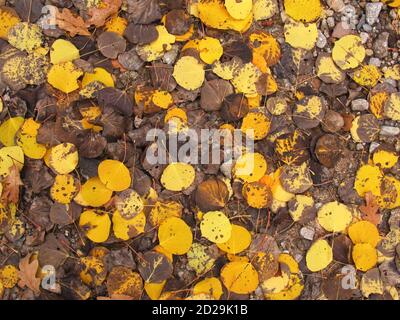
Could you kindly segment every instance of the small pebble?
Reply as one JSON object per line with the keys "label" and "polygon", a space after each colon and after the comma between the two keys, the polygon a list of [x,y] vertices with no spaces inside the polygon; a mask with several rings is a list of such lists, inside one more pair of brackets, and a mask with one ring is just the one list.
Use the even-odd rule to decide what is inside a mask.
{"label": "small pebble", "polygon": [[368,110],[369,106],[369,104],[367,100],[365,99],[357,99],[352,101],[351,107],[353,111],[364,111]]}
{"label": "small pebble", "polygon": [[388,126],[382,126],[380,132],[381,135],[384,136],[395,136],[399,134],[400,132],[400,128],[396,127]]}
{"label": "small pebble", "polygon": [[308,240],[313,240],[315,234],[315,230],[311,227],[310,226],[306,226],[300,229],[300,235],[304,238]]}
{"label": "small pebble", "polygon": [[365,8],[366,10],[366,19],[368,24],[372,26],[378,19],[380,13],[383,6],[383,3],[379,2],[374,2],[376,3],[367,3]]}
{"label": "small pebble", "polygon": [[322,49],[323,48],[326,46],[327,42],[327,40],[323,33],[319,30],[318,31],[318,37],[316,45],[317,47]]}

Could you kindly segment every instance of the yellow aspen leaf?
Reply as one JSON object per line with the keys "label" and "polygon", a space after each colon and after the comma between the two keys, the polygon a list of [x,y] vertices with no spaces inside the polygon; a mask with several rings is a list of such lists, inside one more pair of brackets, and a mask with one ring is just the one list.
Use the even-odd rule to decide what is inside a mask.
{"label": "yellow aspen leaf", "polygon": [[121,162],[117,160],[104,160],[99,164],[98,169],[98,175],[102,183],[109,189],[113,191],[121,191],[125,190],[129,188],[131,184],[131,177],[129,169]]}
{"label": "yellow aspen leaf", "polygon": [[367,192],[371,192],[373,195],[378,196],[380,195],[380,188],[383,177],[383,175],[379,167],[371,165],[362,165],[358,170],[356,176],[354,187],[357,192],[359,196],[364,197]]}
{"label": "yellow aspen leaf", "polygon": [[289,213],[292,218],[295,222],[299,221],[303,216],[307,209],[311,209],[314,205],[314,201],[312,197],[311,196],[301,195],[297,195],[296,194],[295,199],[293,206],[289,206]]}
{"label": "yellow aspen leaf", "polygon": [[267,164],[265,159],[263,155],[259,153],[246,153],[242,155],[237,159],[233,169],[233,175],[237,178],[242,180],[245,182],[254,182],[260,180],[265,174],[267,170]]}
{"label": "yellow aspen leaf", "polygon": [[362,114],[364,115],[357,116],[352,122],[350,130],[351,135],[354,141],[359,142],[370,142],[374,141],[379,133],[380,129],[379,123],[377,119],[373,115],[369,114]]}
{"label": "yellow aspen leaf", "polygon": [[[279,62],[281,55],[281,51],[280,46],[277,40],[273,36],[266,32],[261,30],[257,30],[249,35],[248,39],[250,47],[253,52],[253,64],[254,62],[254,57],[261,57],[265,60],[266,66],[270,66],[274,65]],[[265,71],[260,68],[260,70]]]}
{"label": "yellow aspen leaf", "polygon": [[209,253],[207,247],[199,243],[193,243],[189,251],[187,252],[188,264],[189,267],[196,272],[196,275],[202,275],[208,271],[214,266],[215,260]]}
{"label": "yellow aspen leaf", "polygon": [[384,106],[384,115],[389,118],[396,121],[400,121],[400,93],[396,92],[397,93],[392,93],[389,98],[386,102]]}
{"label": "yellow aspen leaf", "polygon": [[332,248],[331,247],[326,240],[316,240],[311,246],[307,252],[306,257],[306,261],[307,267],[310,271],[315,272],[320,271],[324,269],[332,262],[333,256]]}
{"label": "yellow aspen leaf", "polygon": [[259,209],[268,207],[271,203],[272,199],[272,194],[271,190],[269,186],[259,182],[251,182],[243,184],[242,192],[243,196],[246,200],[249,206]]}
{"label": "yellow aspen leaf", "polygon": [[176,217],[180,218],[182,214],[183,208],[183,207],[179,202],[175,201],[165,201],[161,200],[156,202],[150,212],[149,217],[149,221],[153,226],[157,226],[167,219],[171,217]]}
{"label": "yellow aspen leaf", "polygon": [[292,18],[298,21],[303,22],[311,22],[316,20],[321,17],[323,10],[320,0],[284,0],[284,4],[285,12]]}
{"label": "yellow aspen leaf", "polygon": [[341,232],[345,231],[350,224],[353,218],[351,212],[346,205],[335,201],[324,204],[319,210],[318,213],[318,223],[326,230],[330,232]]}
{"label": "yellow aspen leaf", "polygon": [[0,148],[0,179],[2,179],[9,175],[11,167],[15,164],[20,171],[23,168],[24,162],[24,154],[22,148],[18,146],[9,146],[11,147],[6,147]]}
{"label": "yellow aspen leaf", "polygon": [[230,16],[234,18],[239,20],[244,19],[251,13],[253,4],[251,0],[243,0],[239,1],[233,0],[224,0],[224,4]]}
{"label": "yellow aspen leaf", "polygon": [[105,23],[105,30],[109,32],[114,32],[120,35],[121,36],[123,36],[125,31],[128,24],[128,21],[124,18],[117,15],[115,15]]}
{"label": "yellow aspen leaf", "polygon": [[381,278],[379,269],[377,268],[373,268],[375,269],[371,269],[365,273],[362,277],[360,284],[360,288],[362,293],[364,297],[368,298],[371,294],[383,295],[384,291],[384,287],[383,282]]}
{"label": "yellow aspen leaf", "polygon": [[239,294],[248,294],[254,291],[258,287],[259,283],[259,278],[257,272],[251,263],[238,261],[228,263],[222,268],[221,273],[221,278],[222,282],[227,289],[232,292]]}
{"label": "yellow aspen leaf", "polygon": [[143,290],[143,280],[139,273],[132,271],[130,267],[124,266],[116,266],[112,268],[112,269],[107,278],[106,285],[109,296],[116,295],[125,295],[131,297],[135,300],[139,300],[142,294]]}
{"label": "yellow aspen leaf", "polygon": [[369,243],[372,247],[376,247],[379,242],[380,242],[380,238],[378,230],[376,226],[372,223],[368,221],[362,220],[364,221],[359,221],[351,225],[348,230],[349,236],[354,244],[363,243]]}
{"label": "yellow aspen leaf", "polygon": [[252,12],[249,13],[248,16],[243,19],[236,19],[231,16],[226,9],[223,1],[217,0],[199,0],[197,4],[197,8],[198,16],[203,23],[209,27],[218,29],[223,30],[232,30],[237,31],[243,33],[248,30],[251,25],[253,19]]}
{"label": "yellow aspen leaf", "polygon": [[50,50],[50,60],[52,64],[56,64],[63,63],[75,60],[80,58],[79,50],[77,49],[75,45],[70,42],[63,39],[57,39],[52,45]]}
{"label": "yellow aspen leaf", "polygon": [[393,7],[399,7],[400,5],[400,0],[383,0],[382,2],[386,3],[388,6]]}
{"label": "yellow aspen leaf", "polygon": [[266,299],[271,300],[294,300],[298,298],[301,294],[304,288],[304,286],[299,276],[297,275],[291,275],[289,281],[288,287],[281,291],[276,293],[271,293],[265,294]]}
{"label": "yellow aspen leaf", "polygon": [[178,84],[182,87],[187,90],[195,90],[201,87],[204,81],[205,77],[205,73],[203,65],[195,58],[190,56],[184,56],[177,61],[174,68],[173,76]]}
{"label": "yellow aspen leaf", "polygon": [[260,70],[252,63],[246,63],[235,72],[231,81],[232,84],[235,88],[238,93],[243,93],[247,96],[255,96],[258,94],[257,87],[257,83],[262,74]]}
{"label": "yellow aspen leaf", "polygon": [[186,254],[189,250],[192,245],[193,240],[193,236],[190,228],[182,219],[175,217],[171,217],[161,223],[158,232],[158,237],[160,245],[169,252],[173,254],[180,255]]}
{"label": "yellow aspen leaf", "polygon": [[279,12],[279,9],[278,4],[276,0],[254,0],[253,3],[253,8],[252,10],[254,18],[256,21],[269,19]]}
{"label": "yellow aspen leaf", "polygon": [[272,194],[274,199],[279,201],[282,202],[287,202],[294,198],[295,194],[286,191],[283,187],[280,180],[281,172],[281,167],[274,172],[273,181],[273,183],[271,188]]}
{"label": "yellow aspen leaf", "polygon": [[126,241],[139,235],[139,234],[143,234],[146,222],[146,217],[143,211],[132,218],[127,219],[122,216],[118,210],[114,212],[112,217],[113,229],[114,234],[116,238]]}
{"label": "yellow aspen leaf", "polygon": [[99,82],[103,84],[104,86],[109,87],[113,87],[115,86],[113,77],[112,76],[108,71],[103,68],[99,67],[93,69],[93,73],[85,73],[82,79],[82,87],[85,87],[94,82]]}
{"label": "yellow aspen leaf", "polygon": [[169,92],[165,91],[156,90],[152,95],[152,97],[151,98],[153,103],[158,107],[162,109],[167,109],[173,105],[174,101],[172,96]]}
{"label": "yellow aspen leaf", "polygon": [[334,47],[332,51],[332,57],[334,61],[342,70],[346,70],[358,67],[363,61],[366,55],[364,46],[360,37],[356,35],[346,35],[341,38],[335,42]]}
{"label": "yellow aspen leaf", "polygon": [[21,147],[25,155],[30,158],[35,159],[42,159],[46,153],[46,148],[43,144],[38,144],[36,139],[38,132],[39,127],[40,129],[40,124],[31,118],[28,119],[27,118],[17,134],[17,145]]}
{"label": "yellow aspen leaf", "polygon": [[400,80],[400,64],[397,64],[393,66],[389,66],[384,72],[384,77],[387,78],[389,78],[398,81]]}
{"label": "yellow aspen leaf", "polygon": [[167,281],[168,280],[165,280],[160,283],[149,283],[145,282],[144,284],[144,288],[147,294],[150,298],[152,300],[159,300],[159,299]]}
{"label": "yellow aspen leaf", "polygon": [[0,8],[0,38],[6,40],[7,40],[8,36],[9,30],[21,21],[17,13],[12,8],[6,7],[5,8],[4,6]]}
{"label": "yellow aspen leaf", "polygon": [[150,62],[158,59],[162,57],[165,51],[171,50],[172,44],[176,41],[176,37],[168,32],[164,25],[158,25],[156,27],[158,34],[158,38],[154,41],[149,44],[137,47],[137,51],[140,57],[144,60]]}
{"label": "yellow aspen leaf", "polygon": [[26,22],[20,22],[9,29],[8,36],[8,41],[11,45],[20,50],[23,51],[31,52],[38,48],[42,45],[43,39],[43,35],[41,30],[39,26],[35,24],[33,24]]}
{"label": "yellow aspen leaf", "polygon": [[291,273],[298,274],[300,271],[299,266],[296,260],[289,254],[285,253],[281,253],[278,258],[278,261],[279,263],[283,263],[287,265]]}
{"label": "yellow aspen leaf", "polygon": [[10,289],[14,287],[18,282],[19,278],[18,274],[18,270],[15,266],[11,265],[4,265],[0,270],[0,283],[2,283],[3,287],[6,288]]}
{"label": "yellow aspen leaf", "polygon": [[336,84],[343,82],[345,78],[345,73],[338,68],[330,55],[323,55],[319,56],[316,62],[316,66],[317,76],[323,81],[327,83],[331,83]]}
{"label": "yellow aspen leaf", "polygon": [[54,183],[50,189],[50,195],[53,200],[59,203],[64,204],[69,204],[75,197],[79,190],[79,184],[72,175],[68,174],[64,174],[62,175],[57,175],[55,178]]}
{"label": "yellow aspen leaf", "polygon": [[282,291],[288,286],[289,282],[289,276],[286,272],[282,272],[282,274],[277,276],[274,276],[262,282],[261,287],[265,295],[266,294],[278,293]]}
{"label": "yellow aspen leaf", "polygon": [[249,112],[243,119],[241,127],[241,131],[251,138],[255,140],[261,140],[265,138],[268,134],[270,129],[271,123],[270,119],[263,113],[259,112]]}
{"label": "yellow aspen leaf", "polygon": [[119,211],[122,217],[126,219],[130,219],[134,217],[138,214],[141,213],[144,208],[144,201],[137,192],[131,189],[127,189],[114,197],[115,206]]}
{"label": "yellow aspen leaf", "polygon": [[184,163],[179,162],[177,163],[172,163],[167,166],[164,170],[161,177],[161,182],[162,186],[168,190],[173,191],[183,191],[191,186],[195,178],[195,171],[192,165]]}
{"label": "yellow aspen leaf", "polygon": [[231,236],[228,241],[221,243],[217,243],[217,247],[221,250],[227,253],[233,254],[237,254],[244,251],[245,250],[250,246],[251,240],[251,235],[249,231],[245,228],[241,226],[237,225],[232,225],[231,234]]}
{"label": "yellow aspen leaf", "polygon": [[111,221],[109,216],[106,211],[96,210],[89,210],[82,212],[80,218],[79,225],[89,239],[94,242],[97,243],[103,242],[107,240],[109,236],[111,225]]}
{"label": "yellow aspen leaf", "polygon": [[71,143],[62,143],[52,148],[50,153],[49,160],[49,167],[59,174],[67,174],[75,170],[78,164],[79,160],[78,152],[76,146]]}
{"label": "yellow aspen leaf", "polygon": [[[95,207],[99,207],[104,205],[109,202],[112,196],[112,191],[105,186],[98,177],[93,177],[89,179],[82,185],[80,193],[84,204],[85,202],[89,206]],[[76,197],[74,201],[77,201]]]}
{"label": "yellow aspen leaf", "polygon": [[24,123],[25,119],[22,117],[12,117],[1,123],[0,128],[0,141],[3,145],[8,147],[11,146],[15,146],[15,138],[16,134]]}
{"label": "yellow aspen leaf", "polygon": [[382,119],[383,117],[384,107],[386,102],[389,98],[389,94],[385,92],[379,92],[371,94],[369,101],[369,106],[370,110],[374,116],[378,119]]}
{"label": "yellow aspen leaf", "polygon": [[81,268],[80,277],[83,282],[84,283],[91,286],[99,286],[105,281],[107,274],[107,270],[102,260],[93,256],[87,256],[89,257],[84,257],[80,259]]}
{"label": "yellow aspen leaf", "polygon": [[178,118],[182,121],[186,123],[187,123],[188,119],[187,113],[182,109],[178,107],[174,107],[169,109],[168,109],[164,118],[164,122],[167,123],[170,119],[174,118]]}
{"label": "yellow aspen leaf", "polygon": [[215,62],[212,68],[212,71],[221,78],[225,80],[231,80],[241,67],[242,67],[243,63],[238,59],[233,58],[231,61],[225,63],[221,63],[220,61]]}
{"label": "yellow aspen leaf", "polygon": [[383,169],[388,169],[393,167],[398,161],[399,157],[396,153],[395,151],[391,151],[382,149],[375,152],[374,153],[372,158],[374,165],[375,165]]}
{"label": "yellow aspen leaf", "polygon": [[210,211],[205,213],[202,220],[200,224],[201,235],[210,241],[214,243],[223,243],[227,242],[231,238],[232,226],[228,218],[223,212],[219,211]]}
{"label": "yellow aspen leaf", "polygon": [[377,85],[378,81],[381,79],[382,75],[379,69],[379,68],[374,65],[364,65],[359,69],[354,72],[353,79],[355,82],[361,86],[369,87],[373,87]]}
{"label": "yellow aspen leaf", "polygon": [[284,29],[284,33],[286,41],[289,44],[294,48],[298,49],[311,50],[313,49],[316,43],[318,36],[318,31],[316,23],[303,24],[302,22],[290,21],[285,24]]}
{"label": "yellow aspen leaf", "polygon": [[367,243],[358,243],[353,247],[352,256],[354,262],[357,269],[361,271],[365,272],[376,266],[377,260],[377,251],[371,244]]}
{"label": "yellow aspen leaf", "polygon": [[48,76],[48,83],[57,89],[67,94],[79,89],[78,79],[83,73],[81,70],[77,69],[71,61],[60,64],[57,64],[52,66],[49,71]]}
{"label": "yellow aspen leaf", "polygon": [[216,300],[219,300],[223,293],[222,286],[222,285],[219,279],[214,277],[208,277],[210,278],[206,278],[203,280],[198,282],[193,288],[193,294],[196,295],[201,294],[205,294],[211,296]]}
{"label": "yellow aspen leaf", "polygon": [[212,64],[216,61],[220,59],[223,53],[223,48],[219,40],[215,38],[209,37],[205,37],[199,41],[198,48],[200,55],[200,57],[203,62],[207,64]]}

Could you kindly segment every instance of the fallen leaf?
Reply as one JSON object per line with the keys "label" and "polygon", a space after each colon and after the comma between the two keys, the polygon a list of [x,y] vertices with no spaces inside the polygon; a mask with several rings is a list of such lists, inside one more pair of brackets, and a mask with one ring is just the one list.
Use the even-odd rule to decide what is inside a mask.
{"label": "fallen leaf", "polygon": [[362,213],[365,220],[369,221],[375,225],[379,225],[381,218],[380,214],[379,213],[379,206],[376,204],[374,195],[370,192],[366,192],[365,197],[366,205],[359,206],[359,208]]}
{"label": "fallen leaf", "polygon": [[18,168],[15,164],[11,166],[9,170],[9,174],[5,179],[3,183],[3,192],[1,198],[1,202],[6,205],[11,202],[17,204],[19,200],[19,187],[23,185],[23,183],[20,177],[20,173]]}
{"label": "fallen leaf", "polygon": [[60,13],[57,9],[56,16],[56,22],[59,28],[64,30],[66,31],[73,37],[77,35],[88,36],[92,35],[91,34],[87,29],[87,25],[83,19],[83,18],[79,16],[75,16],[69,9],[65,8],[64,7]]}
{"label": "fallen leaf", "polygon": [[19,268],[18,275],[20,279],[17,285],[22,288],[27,287],[35,292],[35,294],[40,294],[40,289],[39,289],[41,281],[36,275],[37,271],[38,271],[39,263],[37,259],[34,259],[31,263],[30,261],[32,254],[29,254],[20,260],[19,264]]}

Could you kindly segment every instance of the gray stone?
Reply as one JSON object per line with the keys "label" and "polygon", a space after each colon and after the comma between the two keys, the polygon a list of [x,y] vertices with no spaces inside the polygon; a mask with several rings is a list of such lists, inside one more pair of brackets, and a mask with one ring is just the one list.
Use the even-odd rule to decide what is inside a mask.
{"label": "gray stone", "polygon": [[367,100],[365,99],[357,99],[352,101],[351,107],[353,111],[364,111],[368,110],[369,106],[369,104]]}
{"label": "gray stone", "polygon": [[171,49],[165,53],[162,59],[164,63],[168,64],[170,65],[174,63],[177,57],[179,52],[179,48],[177,45],[173,45]]}
{"label": "gray stone", "polygon": [[400,128],[396,127],[388,126],[382,126],[380,132],[381,135],[384,136],[395,136],[399,134],[400,132]]}
{"label": "gray stone", "polygon": [[382,62],[379,58],[373,57],[371,57],[369,61],[369,64],[372,65],[377,66],[375,67],[380,67],[382,63]]}
{"label": "gray stone", "polygon": [[380,145],[380,144],[376,142],[373,142],[370,144],[369,153],[373,153]]}
{"label": "gray stone", "polygon": [[335,21],[334,17],[328,17],[327,19],[327,23],[329,27],[329,28],[333,28],[335,25]]}
{"label": "gray stone", "polygon": [[333,31],[332,36],[332,37],[336,38],[340,38],[346,35],[352,34],[352,30],[350,25],[347,22],[343,21],[342,21],[337,24],[336,25]]}
{"label": "gray stone", "polygon": [[368,33],[364,32],[361,32],[360,35],[361,41],[362,39],[362,44],[365,44],[367,42],[369,37]]}
{"label": "gray stone", "polygon": [[323,48],[326,46],[327,42],[327,40],[324,34],[319,30],[318,31],[318,36],[316,44],[317,47],[322,49]]}
{"label": "gray stone", "polygon": [[363,27],[363,30],[367,32],[371,32],[372,30],[372,26],[368,24],[363,24],[362,29]]}
{"label": "gray stone", "polygon": [[349,18],[352,18],[356,16],[356,10],[354,6],[350,5],[346,5],[341,12],[343,12],[341,13]]}
{"label": "gray stone", "polygon": [[374,43],[373,45],[373,49],[375,53],[376,57],[381,58],[381,59],[386,57],[388,54],[388,46],[389,34],[388,32],[384,32],[380,34],[377,39]]}
{"label": "gray stone", "polygon": [[366,6],[366,18],[367,22],[369,25],[373,25],[377,20],[381,11],[382,7],[383,7],[383,3],[379,2],[375,2],[373,3],[367,3]]}
{"label": "gray stone", "polygon": [[311,241],[313,240],[315,233],[315,229],[309,226],[306,226],[300,229],[300,235],[304,238]]}

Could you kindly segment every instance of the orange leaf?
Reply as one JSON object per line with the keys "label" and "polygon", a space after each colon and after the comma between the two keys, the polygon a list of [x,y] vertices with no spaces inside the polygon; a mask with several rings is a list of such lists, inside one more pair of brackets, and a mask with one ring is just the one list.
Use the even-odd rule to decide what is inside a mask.
{"label": "orange leaf", "polygon": [[3,187],[4,187],[1,199],[1,202],[6,205],[11,202],[17,204],[19,199],[19,187],[23,185],[22,181],[21,180],[19,171],[18,167],[14,164],[15,165],[11,166],[9,170],[10,170],[9,174],[5,179],[3,183]]}
{"label": "orange leaf", "polygon": [[32,254],[29,254],[20,260],[19,264],[19,268],[18,275],[20,279],[17,285],[22,288],[26,286],[37,294],[41,293],[40,292],[40,286],[41,280],[36,275],[39,265],[38,259],[34,259],[31,263],[30,260]]}
{"label": "orange leaf", "polygon": [[61,12],[57,11],[56,16],[56,21],[59,28],[64,30],[68,32],[73,37],[78,34],[81,35],[85,36],[89,36],[92,34],[88,31],[87,27],[88,27],[83,18],[79,16],[75,16],[69,9],[63,8]]}
{"label": "orange leaf", "polygon": [[359,208],[363,216],[364,220],[370,221],[372,223],[377,226],[380,222],[381,220],[381,216],[379,213],[379,207],[376,203],[374,195],[370,192],[366,192],[365,197],[366,205],[359,206]]}
{"label": "orange leaf", "polygon": [[122,4],[122,0],[104,0],[102,4],[106,7],[94,8],[89,9],[89,14],[91,17],[87,22],[88,25],[95,25],[96,27],[100,27],[104,25],[109,17],[119,12],[118,11]]}

